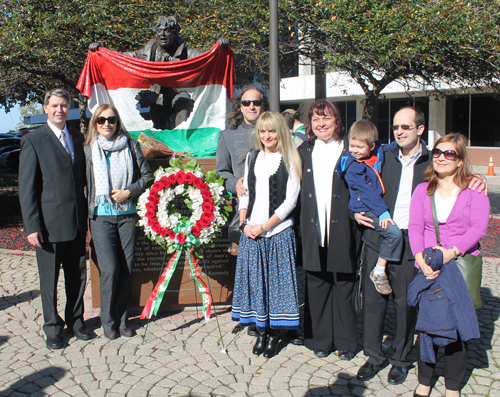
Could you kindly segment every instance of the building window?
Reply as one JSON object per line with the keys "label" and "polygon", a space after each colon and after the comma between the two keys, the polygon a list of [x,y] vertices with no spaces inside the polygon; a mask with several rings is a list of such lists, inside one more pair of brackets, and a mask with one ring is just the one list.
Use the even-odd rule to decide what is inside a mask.
{"label": "building window", "polygon": [[448,97],[446,104],[447,109],[446,114],[446,133],[459,132],[466,136],[470,146],[489,147],[500,147],[500,100],[492,95],[484,94],[471,94],[459,96]]}
{"label": "building window", "polygon": [[352,125],[356,120],[356,101],[337,101],[334,103],[338,106],[342,120],[342,122],[345,128],[346,134]]}
{"label": "building window", "polygon": [[382,141],[382,143],[389,143],[394,139],[390,130],[390,127],[393,123],[394,115],[402,108],[406,106],[412,106],[421,110],[424,114],[426,122],[424,133],[421,138],[426,142],[428,137],[427,130],[428,132],[429,102],[429,97],[417,97],[415,98],[392,98],[382,99],[378,101],[378,129],[379,135],[378,139]]}

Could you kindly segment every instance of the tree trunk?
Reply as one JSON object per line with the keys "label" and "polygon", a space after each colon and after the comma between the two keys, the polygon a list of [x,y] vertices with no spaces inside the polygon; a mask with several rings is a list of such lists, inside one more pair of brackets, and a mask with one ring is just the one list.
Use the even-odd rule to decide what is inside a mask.
{"label": "tree trunk", "polygon": [[88,121],[89,121],[86,115],[86,113],[88,98],[82,96],[79,102],[80,112],[80,131],[84,136],[86,139],[87,133]]}
{"label": "tree trunk", "polygon": [[365,104],[363,112],[363,119],[366,119],[372,121],[377,127],[378,121],[378,96],[375,92],[371,91],[366,95],[365,100]]}
{"label": "tree trunk", "polygon": [[324,64],[320,62],[316,62],[315,65],[315,100],[324,99],[326,99],[326,77],[325,68]]}

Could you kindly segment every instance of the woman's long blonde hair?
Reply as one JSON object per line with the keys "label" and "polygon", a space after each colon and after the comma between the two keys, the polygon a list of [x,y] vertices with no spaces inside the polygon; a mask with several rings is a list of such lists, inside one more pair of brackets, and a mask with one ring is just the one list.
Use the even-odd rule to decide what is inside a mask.
{"label": "woman's long blonde hair", "polygon": [[[461,192],[468,187],[469,183],[473,176],[472,171],[472,167],[467,152],[467,143],[466,139],[462,134],[456,133],[452,133],[443,136],[436,141],[433,148],[434,150],[440,143],[449,142],[453,144],[457,153],[458,157],[456,161],[461,161],[461,162],[453,178],[454,182],[460,189]],[[428,184],[427,191],[427,195],[433,195],[437,188],[439,180],[438,176],[433,166],[433,160],[431,153],[431,161],[424,174],[425,180]]]}
{"label": "woman's long blonde hair", "polygon": [[299,180],[302,178],[302,172],[301,159],[296,146],[292,139],[290,131],[284,119],[279,113],[271,111],[266,111],[261,114],[256,123],[254,129],[254,149],[263,151],[264,147],[259,136],[259,131],[266,128],[276,130],[278,141],[276,151],[281,153],[288,172],[292,169]]}
{"label": "woman's long blonde hair", "polygon": [[114,105],[108,104],[104,104],[99,106],[92,116],[89,123],[87,134],[84,144],[91,144],[96,138],[98,134],[97,125],[97,119],[104,111],[109,109],[113,111],[117,118],[116,128],[115,132],[113,136],[114,141],[119,135],[120,131],[124,133],[129,139],[131,138],[124,128],[118,112]]}

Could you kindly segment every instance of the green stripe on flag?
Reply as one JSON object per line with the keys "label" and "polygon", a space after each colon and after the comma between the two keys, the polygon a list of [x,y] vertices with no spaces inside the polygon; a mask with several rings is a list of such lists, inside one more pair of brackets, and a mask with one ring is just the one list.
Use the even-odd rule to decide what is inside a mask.
{"label": "green stripe on flag", "polygon": [[221,129],[215,128],[200,128],[196,129],[181,129],[157,131],[156,130],[128,131],[132,138],[136,140],[142,132],[143,133],[167,145],[168,147],[177,152],[184,152],[193,157],[215,157],[219,133]]}

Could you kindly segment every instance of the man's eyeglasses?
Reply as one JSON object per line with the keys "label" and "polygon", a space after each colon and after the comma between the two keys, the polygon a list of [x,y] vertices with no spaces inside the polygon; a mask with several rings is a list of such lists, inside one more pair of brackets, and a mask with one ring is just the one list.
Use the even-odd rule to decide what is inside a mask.
{"label": "man's eyeglasses", "polygon": [[107,120],[109,124],[116,124],[117,120],[117,117],[115,116],[111,116],[107,118],[106,118],[102,116],[96,118],[96,123],[99,125],[104,125]]}
{"label": "man's eyeglasses", "polygon": [[417,127],[417,125],[410,126],[410,125],[403,124],[401,125],[393,125],[389,128],[393,131],[395,131],[399,129],[400,128],[405,131],[407,131],[413,128]]}
{"label": "man's eyeglasses", "polygon": [[242,106],[247,107],[251,105],[252,102],[255,105],[253,106],[260,107],[262,104],[262,100],[242,100],[241,102]]}
{"label": "man's eyeglasses", "polygon": [[443,151],[437,148],[436,148],[432,150],[432,157],[434,158],[438,158],[442,155],[440,154],[444,154],[445,159],[452,161],[454,161],[459,157],[456,151],[452,150],[447,150]]}

